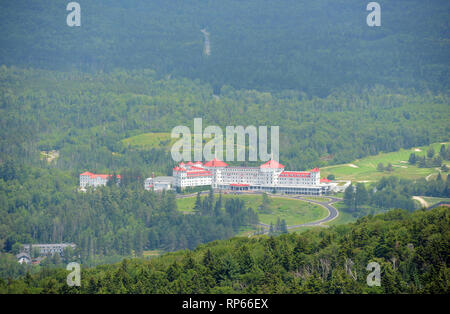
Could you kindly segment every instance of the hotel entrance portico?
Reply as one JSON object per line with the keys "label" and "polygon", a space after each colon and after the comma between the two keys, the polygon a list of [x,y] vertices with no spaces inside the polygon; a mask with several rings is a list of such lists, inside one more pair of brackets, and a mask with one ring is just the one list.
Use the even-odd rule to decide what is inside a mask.
{"label": "hotel entrance portico", "polygon": [[241,184],[235,183],[237,184],[231,184],[229,185],[230,189],[230,190],[235,191],[248,191],[250,186],[249,184]]}

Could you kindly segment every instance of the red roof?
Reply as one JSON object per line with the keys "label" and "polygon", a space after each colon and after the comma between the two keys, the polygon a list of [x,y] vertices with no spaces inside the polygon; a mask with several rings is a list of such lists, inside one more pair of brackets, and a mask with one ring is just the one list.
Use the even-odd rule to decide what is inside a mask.
{"label": "red roof", "polygon": [[[84,176],[88,175],[91,179],[95,179],[95,178],[99,177],[103,179],[108,179],[114,175],[104,174],[94,174],[89,172],[85,172],[81,174],[80,175],[80,176]],[[117,178],[121,179],[121,175],[116,175]]]}
{"label": "red roof", "polygon": [[191,169],[189,170],[204,170],[204,169],[199,167],[193,166],[189,168]]}
{"label": "red roof", "polygon": [[209,171],[192,171],[187,172],[187,177],[191,177],[206,176],[210,176],[213,174]]}
{"label": "red roof", "polygon": [[196,165],[202,165],[202,162],[200,161],[195,162]]}
{"label": "red roof", "polygon": [[284,171],[278,176],[283,177],[310,177],[310,173],[308,172],[304,172],[288,171]]}
{"label": "red roof", "polygon": [[320,172],[320,169],[319,168],[315,168],[310,171],[312,172]]}
{"label": "red roof", "polygon": [[194,163],[190,161],[185,165],[193,166],[191,165],[194,165]]}
{"label": "red roof", "polygon": [[332,181],[325,178],[322,178],[320,181],[320,182],[327,183],[331,182]]}
{"label": "red roof", "polygon": [[247,186],[251,186],[249,184],[245,184],[233,183],[234,184],[230,184],[230,186],[242,187]]}
{"label": "red roof", "polygon": [[222,161],[221,161],[216,158],[214,158],[214,159],[204,164],[205,167],[226,167],[229,165]]}
{"label": "red roof", "polygon": [[262,168],[270,168],[277,169],[284,168],[284,165],[281,164],[274,160],[271,160],[269,161],[259,167]]}

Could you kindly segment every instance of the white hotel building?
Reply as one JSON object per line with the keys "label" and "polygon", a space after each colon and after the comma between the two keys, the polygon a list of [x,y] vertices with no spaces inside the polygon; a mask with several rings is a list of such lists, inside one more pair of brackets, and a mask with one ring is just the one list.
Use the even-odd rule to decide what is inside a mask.
{"label": "white hotel building", "polygon": [[276,161],[271,160],[258,167],[243,167],[229,166],[224,162],[217,159],[214,159],[206,163],[196,162],[181,163],[173,169],[174,186],[181,188],[211,185],[213,188],[243,191],[258,191],[271,192],[275,190],[278,193],[312,195],[322,195],[334,189],[337,184],[333,183],[326,179],[320,179],[320,169],[315,168],[308,172],[292,171],[285,171],[285,167]]}
{"label": "white hotel building", "polygon": [[[101,174],[96,174],[88,172],[85,172],[80,174],[80,188],[85,190],[87,186],[94,187],[94,188],[98,186],[106,186],[106,185],[108,181],[112,176],[113,175]],[[121,177],[120,175],[115,176],[117,177],[118,181],[120,181]]]}

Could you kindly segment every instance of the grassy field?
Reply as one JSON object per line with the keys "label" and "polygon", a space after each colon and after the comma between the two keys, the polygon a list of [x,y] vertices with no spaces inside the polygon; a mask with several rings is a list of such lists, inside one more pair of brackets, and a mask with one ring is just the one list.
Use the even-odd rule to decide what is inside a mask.
{"label": "grassy field", "polygon": [[314,201],[323,202],[329,202],[330,200],[329,198],[323,197],[306,196],[302,198],[310,200]]}
{"label": "grassy field", "polygon": [[[325,217],[328,215],[328,211],[321,206],[302,201],[277,197],[272,197],[270,207],[272,213],[268,214],[258,212],[259,217],[261,222],[267,224],[276,223],[278,217],[286,220],[287,225],[292,225],[315,221]],[[262,195],[239,195],[238,197],[244,200],[246,208],[251,208],[257,211],[259,206],[262,202]],[[195,197],[187,198],[177,199],[178,210],[187,213],[193,212],[193,208],[195,204]],[[224,201],[228,198],[236,197],[236,195],[228,194],[223,196]]]}
{"label": "grassy field", "polygon": [[[153,149],[151,148],[160,149],[164,149],[168,151],[170,150],[174,143],[180,139],[172,139],[170,133],[160,133],[154,132],[152,133],[147,133],[141,134],[124,139],[120,142],[124,145],[128,147],[133,147],[139,149]],[[240,147],[245,149],[247,155],[249,149],[248,145],[239,145],[235,141],[234,147],[236,155],[236,149]],[[204,145],[210,141],[210,138],[203,138],[202,143]],[[193,142],[194,136],[192,133],[192,141],[191,143],[193,151],[195,152],[195,148]],[[224,154],[226,154],[226,147],[224,147]],[[222,139],[224,143],[225,143],[225,139]]]}
{"label": "grassy field", "polygon": [[[375,156],[371,156],[360,159],[348,164],[329,166],[321,168],[321,176],[325,177],[331,174],[335,175],[337,180],[368,181],[377,181],[384,176],[389,176],[394,175],[402,178],[411,179],[415,179],[428,176],[432,177],[438,174],[438,170],[434,168],[420,168],[408,164],[408,160],[411,153],[421,156],[425,155],[428,148],[432,146],[437,154],[439,152],[441,145],[440,143],[435,143],[426,147],[421,147],[389,153],[381,153]],[[381,172],[377,171],[377,165],[381,162],[385,166],[390,162],[393,166],[393,172]],[[450,163],[449,161],[445,161],[446,165]]]}
{"label": "grassy field", "polygon": [[432,197],[424,197],[426,196],[422,197],[428,204],[430,206],[431,206],[438,203],[442,201],[449,202],[450,202],[450,198],[446,198]]}
{"label": "grassy field", "polygon": [[172,144],[176,142],[176,139],[172,139],[170,133],[146,133],[127,138],[121,141],[125,146],[130,147],[136,147],[142,149],[152,149],[152,148],[169,150]]}
{"label": "grassy field", "polygon": [[148,259],[157,257],[163,254],[164,252],[161,250],[145,250],[147,251],[143,251],[143,257]]}
{"label": "grassy field", "polygon": [[187,198],[177,199],[177,209],[185,213],[193,212],[193,210],[195,203],[196,197],[191,197]]}
{"label": "grassy field", "polygon": [[[334,205],[337,209],[339,212],[339,216],[335,219],[329,222],[323,224],[325,225],[332,226],[345,224],[355,222],[358,218],[351,213],[349,213],[344,210],[345,206],[343,202],[337,202],[339,203],[334,203]],[[378,209],[373,208],[372,212],[373,216],[379,213],[384,212],[384,210]]]}

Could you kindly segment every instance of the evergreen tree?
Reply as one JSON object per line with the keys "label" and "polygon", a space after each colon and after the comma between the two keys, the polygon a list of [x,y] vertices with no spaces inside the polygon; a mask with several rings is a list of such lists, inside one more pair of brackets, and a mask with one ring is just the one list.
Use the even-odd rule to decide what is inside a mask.
{"label": "evergreen tree", "polygon": [[382,163],[379,163],[377,166],[377,171],[383,172],[384,171],[384,167]]}
{"label": "evergreen tree", "polygon": [[411,153],[408,161],[409,163],[409,164],[413,165],[416,164],[416,157],[415,153]]}
{"label": "evergreen tree", "polygon": [[202,193],[198,192],[196,198],[195,204],[194,206],[194,210],[196,213],[200,213],[202,209],[202,205],[201,194]]}
{"label": "evergreen tree", "polygon": [[356,186],[355,200],[356,206],[367,204],[369,197],[367,190],[364,184],[362,183],[358,183]]}
{"label": "evergreen tree", "polygon": [[393,167],[391,163],[388,163],[387,168],[386,166],[386,171],[391,172],[393,171]]}
{"label": "evergreen tree", "polygon": [[288,230],[287,225],[285,219],[282,219],[281,222],[280,232],[286,234],[288,233]]}
{"label": "evergreen tree", "polygon": [[345,189],[344,194],[344,202],[347,208],[351,210],[355,209],[354,208],[355,200],[354,186],[351,184]]}

